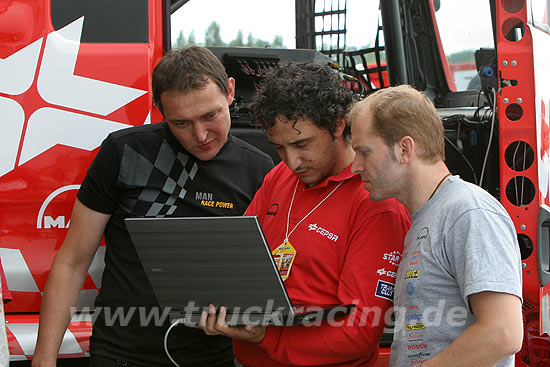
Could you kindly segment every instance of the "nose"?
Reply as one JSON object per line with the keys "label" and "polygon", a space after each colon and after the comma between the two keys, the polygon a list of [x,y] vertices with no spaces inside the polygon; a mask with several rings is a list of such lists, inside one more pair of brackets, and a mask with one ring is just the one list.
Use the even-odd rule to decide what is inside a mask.
{"label": "nose", "polygon": [[293,171],[294,171],[301,166],[302,162],[302,161],[299,154],[291,149],[283,149],[281,154],[281,158],[289,168]]}
{"label": "nose", "polygon": [[202,142],[206,141],[208,133],[208,131],[205,125],[200,122],[196,122],[193,127],[193,133],[198,142]]}
{"label": "nose", "polygon": [[356,152],[353,160],[351,169],[352,173],[356,174],[364,171],[364,169],[361,159],[357,153]]}

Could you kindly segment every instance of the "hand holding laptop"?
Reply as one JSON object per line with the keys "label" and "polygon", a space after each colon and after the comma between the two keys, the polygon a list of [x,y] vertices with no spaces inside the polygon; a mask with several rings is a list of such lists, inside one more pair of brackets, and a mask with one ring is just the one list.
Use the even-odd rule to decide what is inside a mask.
{"label": "hand holding laptop", "polygon": [[238,339],[259,344],[264,338],[266,333],[266,327],[260,325],[232,326],[226,325],[226,314],[227,310],[226,307],[220,306],[219,315],[216,315],[216,310],[215,306],[210,304],[208,313],[205,311],[202,312],[199,326],[195,328],[201,328],[207,335],[222,335],[234,339]]}

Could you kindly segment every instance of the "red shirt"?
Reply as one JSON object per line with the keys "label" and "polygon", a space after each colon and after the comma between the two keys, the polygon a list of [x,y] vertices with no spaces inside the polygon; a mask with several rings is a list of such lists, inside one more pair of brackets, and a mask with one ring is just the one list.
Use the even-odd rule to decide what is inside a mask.
{"label": "red shirt", "polygon": [[344,320],[344,326],[331,326],[325,321],[319,326],[268,327],[264,340],[259,344],[234,340],[234,352],[238,361],[247,366],[287,366],[291,365],[310,366],[352,366],[369,365],[377,360],[379,340],[385,325],[384,319],[387,309],[392,306],[391,295],[404,238],[410,224],[407,210],[394,199],[377,202],[372,202],[358,175],[352,174],[350,166],[338,175],[329,177],[315,187],[307,188],[282,162],[267,175],[262,186],[256,194],[245,215],[257,215],[271,249],[278,247],[284,241],[290,202],[296,186],[296,193],[290,216],[289,231],[342,181],[342,185],[301,223],[289,237],[289,241],[296,250],[296,256],[285,286],[293,305],[335,305],[356,304],[356,310]]}

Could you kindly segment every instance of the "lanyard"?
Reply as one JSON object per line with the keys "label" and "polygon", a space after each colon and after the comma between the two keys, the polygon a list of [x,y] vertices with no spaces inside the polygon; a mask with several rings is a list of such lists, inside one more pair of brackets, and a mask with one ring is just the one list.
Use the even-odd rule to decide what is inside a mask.
{"label": "lanyard", "polygon": [[298,226],[300,224],[311,214],[325,201],[341,186],[344,181],[341,181],[326,197],[322,200],[307,214],[299,221],[289,233],[289,225],[290,215],[298,185],[299,181],[299,179],[298,179],[295,186],[294,191],[288,213],[287,217],[286,230],[284,242],[285,243],[289,241],[289,237],[294,231]]}

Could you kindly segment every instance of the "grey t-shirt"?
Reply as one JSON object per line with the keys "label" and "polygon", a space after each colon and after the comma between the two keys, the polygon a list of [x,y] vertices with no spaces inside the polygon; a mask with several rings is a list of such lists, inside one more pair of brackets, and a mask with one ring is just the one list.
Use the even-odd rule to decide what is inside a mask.
{"label": "grey t-shirt", "polygon": [[[513,222],[499,202],[484,190],[455,176],[449,178],[433,198],[411,216],[412,224],[406,236],[404,252],[397,274],[394,300],[396,311],[396,322],[390,362],[391,367],[415,366],[435,356],[444,350],[470,326],[476,321],[469,307],[467,296],[484,291],[492,291],[512,294],[521,298],[522,294],[520,253]],[[498,363],[498,366],[514,366],[514,355]]]}

